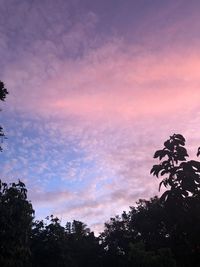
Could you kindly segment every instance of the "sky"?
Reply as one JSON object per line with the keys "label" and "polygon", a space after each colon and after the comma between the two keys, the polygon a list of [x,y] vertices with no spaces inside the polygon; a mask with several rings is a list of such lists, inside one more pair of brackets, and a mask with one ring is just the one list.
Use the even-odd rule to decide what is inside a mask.
{"label": "sky", "polygon": [[200,1],[195,0],[70,0],[0,0],[0,78],[5,84],[9,92],[6,102],[1,105],[1,123],[8,138],[3,145],[4,150],[0,156],[0,173],[3,180],[10,182],[19,179],[25,182],[28,190],[28,197],[34,206],[36,219],[42,219],[51,214],[58,216],[63,224],[74,219],[83,221],[96,233],[103,230],[104,223],[117,214],[129,209],[140,198],[149,198],[157,194],[159,181],[150,175],[151,166],[157,163],[153,157],[154,152],[163,147],[163,143],[171,134],[178,133],[185,135],[190,155],[194,156],[200,143],[199,134],[200,126],[200,19],[199,15]]}

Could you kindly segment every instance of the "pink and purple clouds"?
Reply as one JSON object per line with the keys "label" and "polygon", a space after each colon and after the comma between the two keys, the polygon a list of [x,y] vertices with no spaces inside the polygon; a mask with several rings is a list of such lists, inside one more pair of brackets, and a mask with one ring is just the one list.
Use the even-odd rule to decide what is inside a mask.
{"label": "pink and purple clouds", "polygon": [[190,151],[193,155],[200,142],[198,138],[200,115],[199,111],[200,95],[200,36],[199,32],[200,20],[197,10],[200,6],[198,1],[111,1],[29,1],[5,1],[1,0],[0,48],[1,62],[1,79],[5,82],[10,94],[1,114],[8,138],[1,156],[1,176],[8,180],[22,179],[26,182],[29,192],[29,196],[36,210],[36,218],[43,218],[52,213],[62,218],[63,222],[74,219],[84,220],[96,232],[102,229],[103,223],[112,216],[125,210],[139,198],[148,198],[158,193],[156,180],[148,174],[153,162],[152,158],[154,151],[161,147],[163,142],[171,134],[180,132],[187,138]]}

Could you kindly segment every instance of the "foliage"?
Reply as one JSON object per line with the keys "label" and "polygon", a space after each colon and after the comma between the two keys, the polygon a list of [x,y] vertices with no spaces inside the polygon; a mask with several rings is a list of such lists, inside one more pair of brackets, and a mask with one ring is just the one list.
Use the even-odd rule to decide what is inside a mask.
{"label": "foliage", "polygon": [[[146,200],[139,200],[135,206],[131,207],[129,212],[111,219],[105,225],[105,231],[101,234],[102,244],[111,263],[117,258],[117,262],[122,261],[121,266],[174,266],[176,265],[182,267],[199,266],[200,262],[200,216],[199,212],[200,208],[200,162],[193,160],[186,160],[189,156],[185,147],[185,138],[179,134],[173,134],[164,144],[164,149],[156,151],[154,157],[159,159],[160,163],[153,166],[151,173],[157,177],[164,177],[160,184],[159,188],[164,185],[167,189],[160,198],[156,197]],[[165,261],[168,257],[169,262]],[[200,154],[200,148],[197,153]]]}
{"label": "foliage", "polygon": [[[199,255],[200,239],[200,217],[199,213],[200,207],[200,162],[193,160],[187,160],[188,156],[187,150],[185,148],[185,138],[179,134],[173,134],[164,144],[164,149],[156,151],[154,158],[159,158],[160,164],[153,166],[151,173],[158,177],[162,176],[164,177],[160,184],[160,186],[164,185],[167,189],[163,194],[160,199],[163,204],[163,208],[166,212],[167,216],[165,222],[169,237],[169,243],[179,263],[183,266],[199,266],[200,259]],[[199,155],[199,149],[197,155]]]}
{"label": "foliage", "polygon": [[20,267],[29,266],[30,256],[29,239],[32,223],[33,216],[34,212],[31,203],[27,201],[27,191],[24,184],[20,181],[17,183],[13,183],[9,185],[0,181],[0,242],[1,246],[0,255],[0,266],[9,267],[19,266]]}
{"label": "foliage", "polygon": [[43,221],[36,221],[33,225],[31,236],[31,241],[32,261],[32,265],[36,267],[43,266],[47,266],[51,267],[56,266],[65,266],[66,259],[68,247],[65,241],[65,229],[60,224],[58,219],[52,216],[46,219],[51,222],[48,224]]}
{"label": "foliage", "polygon": [[159,249],[155,251],[148,251],[145,249],[145,245],[141,242],[133,244],[132,243],[130,244],[129,259],[130,263],[132,263],[132,266],[137,267],[176,267],[176,263],[174,259],[170,249],[166,248],[162,249]]}
{"label": "foliage", "polygon": [[63,267],[75,267],[84,266],[88,267],[93,266],[99,266],[100,258],[101,255],[99,242],[92,232],[87,228],[85,224],[79,221],[68,222],[66,227],[61,226],[59,219],[52,216],[48,217],[46,222],[42,221],[36,221],[33,226],[31,237],[32,265],[36,267],[40,267],[47,266],[52,267],[56,266]]}
{"label": "foliage", "polygon": [[8,93],[7,89],[6,89],[4,84],[1,80],[0,82],[0,100],[3,101],[5,100],[6,96]]}
{"label": "foliage", "polygon": [[186,197],[191,196],[196,196],[200,194],[200,162],[192,160],[188,161],[186,159],[188,156],[187,150],[185,148],[185,138],[179,134],[175,134],[169,138],[164,144],[164,148],[155,152],[154,158],[159,158],[160,162],[162,160],[161,164],[154,165],[151,170],[151,173],[159,178],[159,175],[165,177],[160,183],[159,189],[163,185],[169,189],[162,195],[162,199],[164,200],[170,199],[174,200],[174,198],[181,200]]}
{"label": "foliage", "polygon": [[[169,234],[166,228],[166,219],[167,215],[162,203],[160,201],[158,197],[154,197],[149,200],[139,200],[135,206],[131,207],[129,213],[123,212],[121,216],[117,216],[105,224],[105,229],[101,236],[103,245],[107,252],[107,256],[111,262],[117,259],[117,263],[120,262],[119,266],[152,266],[156,265],[155,260],[161,264],[161,260],[160,251],[171,251],[168,245]],[[145,254],[145,259],[139,256]],[[170,256],[173,262],[175,262],[172,255]],[[142,244],[144,248],[140,246]],[[168,266],[174,266],[173,264]]]}
{"label": "foliage", "polygon": [[[8,93],[7,89],[6,89],[4,84],[1,80],[0,82],[0,100],[3,101],[5,100],[6,96]],[[0,137],[2,141],[5,137],[5,136],[2,126],[0,126]],[[2,151],[2,147],[0,145],[0,151]]]}

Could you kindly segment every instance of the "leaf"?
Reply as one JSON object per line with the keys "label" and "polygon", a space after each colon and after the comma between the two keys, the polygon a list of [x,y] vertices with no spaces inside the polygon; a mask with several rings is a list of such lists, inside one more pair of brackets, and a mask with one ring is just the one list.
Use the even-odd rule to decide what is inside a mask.
{"label": "leaf", "polygon": [[177,148],[177,152],[179,155],[180,153],[182,157],[188,157],[189,156],[186,149],[183,147],[182,146],[178,146]]}
{"label": "leaf", "polygon": [[161,177],[162,176],[168,172],[165,170],[164,169],[161,173]]}
{"label": "leaf", "polygon": [[189,163],[193,166],[199,171],[200,171],[200,162],[193,160],[192,160],[187,163]]}
{"label": "leaf", "polygon": [[162,165],[154,165],[151,170],[150,173],[151,175],[153,173],[154,176],[158,177],[159,172],[163,169]]}
{"label": "leaf", "polygon": [[166,185],[165,180],[162,180],[159,184],[159,193],[162,185],[163,184],[166,188]]}
{"label": "leaf", "polygon": [[183,142],[185,142],[185,138],[180,134],[175,134],[174,137],[182,141]]}
{"label": "leaf", "polygon": [[155,152],[154,157],[154,158],[158,158],[159,156],[159,160],[160,160],[167,155],[168,155],[168,157],[170,152],[168,150],[162,149],[164,150],[159,150]]}
{"label": "leaf", "polygon": [[164,192],[160,198],[161,202],[163,202],[164,201],[165,203],[168,198],[170,193],[170,190],[168,190]]}
{"label": "leaf", "polygon": [[164,142],[164,146],[171,151],[171,149],[172,151],[174,146],[173,143],[170,142],[170,140],[166,140],[168,141]]}
{"label": "leaf", "polygon": [[156,151],[153,158],[158,158],[159,157],[161,152],[163,151],[161,150],[157,150],[159,151]]}
{"label": "leaf", "polygon": [[165,168],[165,170],[168,169],[170,166],[170,161],[168,160],[166,160],[161,163],[164,170]]}
{"label": "leaf", "polygon": [[175,140],[176,145],[180,145],[185,146],[185,139],[182,135],[178,134],[174,134],[173,136],[174,142]]}
{"label": "leaf", "polygon": [[186,157],[185,159],[186,156],[181,155],[177,155],[175,159],[176,161],[176,165],[178,162],[179,161],[186,161]]}

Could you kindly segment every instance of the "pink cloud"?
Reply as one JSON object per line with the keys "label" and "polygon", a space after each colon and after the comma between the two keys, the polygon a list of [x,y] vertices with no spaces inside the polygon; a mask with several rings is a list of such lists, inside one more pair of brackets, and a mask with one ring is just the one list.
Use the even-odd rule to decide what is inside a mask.
{"label": "pink cloud", "polygon": [[[80,61],[70,62],[55,62],[56,65],[60,65],[59,73],[52,78],[43,81],[36,87],[30,86],[29,89],[24,88],[18,101],[13,97],[11,92],[11,100],[17,109],[33,114],[37,114],[41,116],[49,116],[54,115],[58,117],[64,117],[70,115],[82,118],[88,120],[125,120],[136,119],[140,116],[161,116],[180,111],[183,109],[190,109],[198,107],[200,97],[199,90],[200,80],[198,70],[200,69],[199,52],[195,51],[186,53],[182,50],[177,53],[168,51],[149,53],[133,56],[131,49],[125,53],[120,52],[122,44],[114,43],[113,45],[109,44],[85,57]],[[11,90],[15,90],[14,96],[17,90],[11,83]],[[28,76],[28,70],[23,70],[24,74]],[[29,98],[28,102],[24,100]]]}
{"label": "pink cloud", "polygon": [[57,204],[60,202],[68,200],[72,198],[73,196],[73,195],[70,191],[64,190],[66,191],[41,191],[35,190],[37,191],[30,190],[29,192],[29,196],[36,205],[48,205],[48,203],[51,205],[56,203]]}
{"label": "pink cloud", "polygon": [[[67,191],[40,193],[31,196],[36,205],[42,207],[52,205],[52,212],[67,220],[74,219],[82,219],[99,229],[99,222],[103,223],[107,219],[132,205],[140,197],[149,197],[157,193],[157,181],[148,174],[153,162],[152,157],[155,150],[162,147],[162,143],[171,133],[179,131],[186,134],[186,138],[190,133],[190,125],[195,132],[199,132],[199,115],[196,111],[198,110],[200,99],[199,89],[200,81],[198,70],[200,69],[199,50],[187,51],[178,47],[173,52],[167,49],[160,51],[146,52],[145,46],[135,56],[135,47],[129,47],[125,53],[126,43],[114,40],[100,48],[90,52],[78,60],[59,60],[55,58],[52,64],[59,67],[55,74],[49,76],[43,69],[43,58],[33,59],[31,55],[17,66],[11,66],[12,77],[7,73],[8,86],[11,90],[7,108],[11,106],[26,118],[40,118],[43,124],[38,130],[43,136],[47,131],[51,139],[44,141],[37,138],[33,144],[41,144],[39,154],[45,163],[45,152],[51,151],[52,160],[50,162],[54,167],[62,169],[59,176],[64,180],[80,181],[88,178],[91,173],[94,177],[94,182],[84,189],[77,189],[71,194]],[[60,151],[52,148],[50,144],[63,145],[68,142],[72,142],[76,150],[84,152],[84,159],[78,159],[68,162]],[[33,170],[40,176],[39,169],[44,170],[48,165],[38,163]],[[28,160],[30,148],[25,146],[28,142],[24,139],[23,154],[28,151],[24,160]],[[82,167],[80,173],[76,171],[89,162],[93,165],[86,170]],[[31,158],[36,160],[39,155],[35,152],[31,152]]]}

